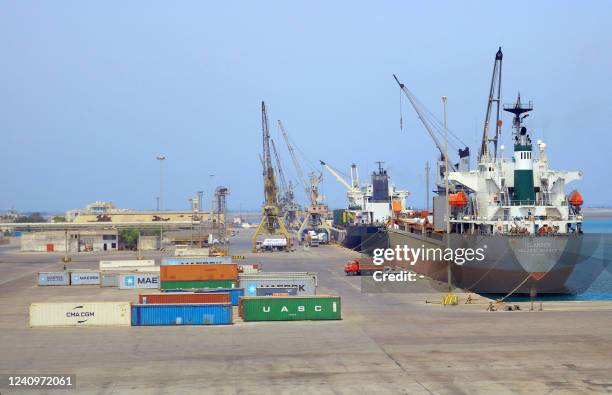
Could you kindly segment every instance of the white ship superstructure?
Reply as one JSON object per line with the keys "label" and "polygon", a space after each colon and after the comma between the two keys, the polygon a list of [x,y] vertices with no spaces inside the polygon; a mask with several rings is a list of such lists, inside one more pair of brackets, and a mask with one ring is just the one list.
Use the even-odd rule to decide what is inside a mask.
{"label": "white ship superstructure", "polygon": [[[533,108],[531,104],[521,105],[520,96],[515,104],[504,109],[515,114],[513,125],[513,151],[511,156],[505,159],[503,145],[499,157],[492,157],[485,151],[475,170],[450,172],[449,181],[454,182],[458,192],[448,198],[451,203],[451,222],[453,231],[458,233],[473,232],[511,234],[561,234],[580,231],[582,217],[579,212],[579,205],[566,195],[565,186],[569,183],[582,178],[582,172],[551,170],[546,151],[546,144],[538,139],[536,144],[538,156],[534,158],[533,145],[529,134],[522,122],[524,115]],[[462,205],[462,190],[467,191],[470,199]]]}

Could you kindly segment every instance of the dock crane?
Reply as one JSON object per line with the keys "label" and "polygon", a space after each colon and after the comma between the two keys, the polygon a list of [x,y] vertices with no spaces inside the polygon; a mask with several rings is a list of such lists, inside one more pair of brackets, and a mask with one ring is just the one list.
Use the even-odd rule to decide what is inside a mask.
{"label": "dock crane", "polygon": [[286,242],[283,247],[288,250],[291,248],[291,239],[283,221],[280,215],[277,196],[277,188],[274,169],[272,165],[270,149],[270,137],[267,112],[265,104],[262,100],[261,109],[262,119],[263,153],[261,160],[263,169],[264,191],[265,200],[262,209],[262,218],[252,238],[252,248],[253,252],[257,252],[257,237],[263,235],[280,235],[284,237]]}
{"label": "dock crane", "polygon": [[289,229],[295,229],[299,228],[299,217],[300,205],[295,201],[294,187],[291,181],[287,182],[282,167],[280,157],[276,148],[275,141],[271,139],[272,148],[275,158],[277,169],[278,177],[280,181],[280,193],[279,204],[282,216]]}
{"label": "dock crane", "polygon": [[306,209],[306,214],[298,231],[298,236],[302,239],[306,239],[305,234],[307,231],[310,236],[313,232],[318,234],[321,231],[325,232],[327,237],[328,242],[331,236],[331,231],[325,219],[329,216],[329,207],[320,202],[321,198],[319,191],[318,186],[322,178],[322,174],[310,173],[309,181],[307,181],[293,147],[289,139],[288,134],[281,121],[279,119],[278,124],[284,139],[293,162],[300,181],[310,204]]}

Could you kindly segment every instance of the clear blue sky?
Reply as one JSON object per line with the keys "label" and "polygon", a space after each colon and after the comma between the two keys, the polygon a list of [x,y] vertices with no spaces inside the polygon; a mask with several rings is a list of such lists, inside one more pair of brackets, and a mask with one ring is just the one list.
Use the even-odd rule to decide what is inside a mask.
{"label": "clear blue sky", "polygon": [[[81,207],[94,200],[112,200],[117,206],[141,209],[154,208],[159,186],[158,154],[165,154],[165,199],[167,208],[187,208],[187,198],[204,188],[208,202],[212,183],[231,187],[230,208],[258,208],[263,198],[259,153],[261,149],[260,100],[269,104],[272,134],[279,142],[286,172],[295,178],[293,168],[274,122],[281,118],[294,140],[313,164],[322,159],[347,172],[351,162],[358,163],[362,177],[373,170],[376,160],[385,160],[395,183],[413,192],[412,205],[424,205],[424,161],[435,162],[435,148],[414,113],[404,100],[404,131],[399,131],[399,91],[391,76],[395,72],[432,111],[441,112],[440,95],[448,95],[449,126],[476,151],[483,121],[493,58],[498,46],[504,50],[503,102],[511,102],[519,89],[523,98],[534,102],[535,110],[528,122],[534,138],[546,140],[554,168],[584,170],[584,180],[574,185],[582,191],[587,205],[611,205],[612,188],[608,161],[611,143],[612,3],[608,1],[420,2],[312,2],[103,1],[9,1],[0,4],[0,114],[2,182],[0,209],[61,211]],[[345,205],[344,188],[327,173],[321,189],[332,207]],[[507,144],[510,130],[505,128],[504,137]]]}

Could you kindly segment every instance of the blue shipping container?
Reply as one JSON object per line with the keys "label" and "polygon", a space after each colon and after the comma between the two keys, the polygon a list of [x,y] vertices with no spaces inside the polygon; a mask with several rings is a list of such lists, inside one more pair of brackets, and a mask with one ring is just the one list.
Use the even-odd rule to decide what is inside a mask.
{"label": "blue shipping container", "polygon": [[220,325],[232,323],[232,306],[228,303],[221,303],[217,304],[133,304],[131,313],[132,326],[149,326],[172,325]]}
{"label": "blue shipping container", "polygon": [[196,293],[200,292],[205,293],[230,293],[230,300],[232,305],[237,306],[239,302],[240,297],[244,297],[244,289],[240,288],[228,288],[224,289],[203,289],[195,290]]}
{"label": "blue shipping container", "polygon": [[215,257],[183,257],[163,258],[160,265],[186,265],[209,264],[217,264],[232,263],[232,258],[228,256],[219,256]]}
{"label": "blue shipping container", "polygon": [[66,271],[60,272],[42,272],[38,273],[38,285],[43,286],[70,285],[70,272]]}

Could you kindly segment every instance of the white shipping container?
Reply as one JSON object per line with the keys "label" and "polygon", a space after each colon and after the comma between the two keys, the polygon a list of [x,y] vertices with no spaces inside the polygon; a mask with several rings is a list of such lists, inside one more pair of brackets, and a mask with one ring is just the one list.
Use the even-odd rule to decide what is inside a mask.
{"label": "white shipping container", "polygon": [[177,256],[208,256],[210,252],[209,248],[192,248],[190,249],[176,249],[174,255]]}
{"label": "white shipping container", "polygon": [[238,265],[240,271],[244,274],[256,274],[261,272],[261,269],[252,264],[246,264],[242,265]]}
{"label": "white shipping container", "polygon": [[155,260],[116,260],[112,261],[108,260],[104,260],[99,262],[99,266],[100,270],[111,268],[137,267],[150,266],[155,266]]}
{"label": "white shipping container", "polygon": [[135,273],[131,274],[120,274],[118,283],[119,289],[155,289],[160,288],[160,275],[152,273]]}
{"label": "white shipping container", "polygon": [[127,326],[131,325],[131,308],[129,302],[86,302],[82,303],[32,303],[30,306],[30,326],[35,327],[58,326]]}
{"label": "white shipping container", "polygon": [[155,273],[159,273],[160,271],[160,266],[144,266],[140,267],[128,267],[114,268],[110,268],[102,270],[105,273],[115,273],[132,272]]}

